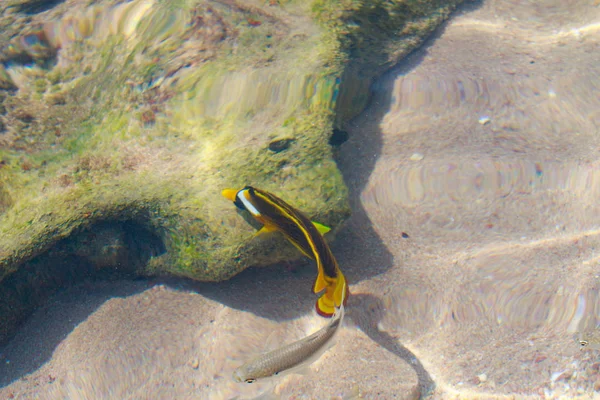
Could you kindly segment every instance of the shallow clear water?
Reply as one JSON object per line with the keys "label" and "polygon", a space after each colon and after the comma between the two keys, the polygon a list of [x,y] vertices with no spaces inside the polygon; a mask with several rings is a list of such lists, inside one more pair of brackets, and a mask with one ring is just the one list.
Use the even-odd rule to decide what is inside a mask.
{"label": "shallow clear water", "polygon": [[[311,264],[276,265],[272,270],[250,269],[224,284],[203,284],[177,280],[85,284],[56,297],[35,314],[0,353],[0,397],[13,398],[253,398],[265,393],[276,398],[417,398],[429,390],[433,398],[494,398],[507,394],[520,398],[594,398],[600,395],[600,367],[597,348],[581,350],[577,338],[596,340],[600,306],[599,285],[600,207],[597,200],[600,189],[598,151],[600,144],[600,4],[591,0],[486,0],[462,7],[422,47],[375,81],[369,107],[345,126],[350,139],[341,146],[336,160],[349,188],[353,214],[331,246],[351,286],[346,324],[332,349],[304,375],[290,375],[265,384],[241,385],[231,381],[231,372],[250,356],[307,335],[325,323],[309,311],[315,300],[307,295],[315,275]],[[302,85],[280,85],[265,105]],[[234,102],[235,92],[214,100],[216,108]]]}

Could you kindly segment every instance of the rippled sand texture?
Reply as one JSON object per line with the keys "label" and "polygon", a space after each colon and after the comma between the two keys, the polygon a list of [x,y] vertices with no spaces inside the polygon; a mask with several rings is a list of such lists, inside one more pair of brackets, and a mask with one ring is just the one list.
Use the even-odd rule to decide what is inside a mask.
{"label": "rippled sand texture", "polygon": [[600,395],[599,351],[580,351],[574,339],[581,331],[594,330],[600,310],[598,249],[600,245],[598,127],[600,123],[599,74],[600,8],[592,1],[545,1],[489,0],[464,9],[422,49],[377,82],[372,106],[349,126],[350,140],[342,146],[338,162],[352,193],[354,215],[332,246],[352,287],[345,324],[335,346],[304,375],[286,376],[270,384],[238,385],[231,380],[232,371],[251,356],[307,335],[326,323],[310,312],[315,298],[308,296],[314,277],[314,266],[281,266],[246,271],[224,284],[130,283],[84,286],[66,293],[36,313],[0,356],[0,398],[81,399],[217,399],[252,398],[263,393],[282,398],[343,399],[412,399],[434,385],[433,398],[574,398]]}
{"label": "rippled sand texture", "polygon": [[[341,163],[350,184],[365,185],[354,206],[363,208],[380,238],[394,257],[393,268],[364,287],[381,293],[382,282],[393,282],[382,293],[389,310],[382,326],[417,354],[438,383],[440,399],[456,391],[464,393],[587,396],[600,389],[597,351],[580,353],[573,338],[579,330],[593,329],[598,320],[598,277],[600,273],[597,250],[600,243],[599,171],[600,81],[600,7],[592,1],[489,1],[467,9],[450,21],[436,39],[378,82],[373,107],[353,124]],[[373,170],[367,174],[364,169],[374,163]]]}

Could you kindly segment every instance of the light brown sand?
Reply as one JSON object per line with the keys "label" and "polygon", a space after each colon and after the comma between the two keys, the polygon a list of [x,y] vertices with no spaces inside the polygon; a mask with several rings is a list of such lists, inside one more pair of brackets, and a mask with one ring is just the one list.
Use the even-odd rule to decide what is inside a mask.
{"label": "light brown sand", "polygon": [[515,398],[589,397],[600,396],[600,359],[597,351],[580,351],[572,337],[581,329],[593,329],[597,322],[600,231],[598,159],[600,115],[600,61],[600,10],[593,0],[488,0],[462,9],[427,45],[377,82],[372,106],[347,127],[352,137],[341,149],[339,163],[352,193],[353,216],[332,247],[352,286],[346,325],[334,346],[304,375],[289,375],[269,384],[234,384],[230,372],[250,356],[316,331],[325,321],[311,313],[314,300],[309,294],[315,268],[309,263],[292,271],[286,266],[247,271],[226,284],[212,285],[179,281],[107,283],[81,286],[62,294],[36,313],[0,356],[0,398],[85,399],[202,399],[251,398],[265,392],[285,398],[346,398],[393,399],[416,398],[432,378],[437,386],[433,398]]}

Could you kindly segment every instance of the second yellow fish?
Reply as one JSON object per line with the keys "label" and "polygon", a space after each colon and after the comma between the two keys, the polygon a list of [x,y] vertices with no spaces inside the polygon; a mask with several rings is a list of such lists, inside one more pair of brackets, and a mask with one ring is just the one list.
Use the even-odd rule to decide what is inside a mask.
{"label": "second yellow fish", "polygon": [[318,293],[325,290],[325,294],[317,300],[316,309],[319,314],[326,317],[331,317],[334,313],[336,308],[346,301],[349,294],[347,282],[322,234],[327,232],[329,228],[311,221],[302,213],[271,193],[249,186],[239,190],[226,189],[222,193],[224,197],[234,202],[237,207],[250,213],[263,227],[259,232],[279,231],[297,248],[305,255],[317,263],[318,274],[313,287],[313,292]]}

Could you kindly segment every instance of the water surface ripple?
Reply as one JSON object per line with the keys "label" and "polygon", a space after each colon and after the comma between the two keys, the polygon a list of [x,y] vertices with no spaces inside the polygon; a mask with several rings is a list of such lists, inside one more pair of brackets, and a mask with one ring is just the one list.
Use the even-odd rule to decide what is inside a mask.
{"label": "water surface ripple", "polygon": [[600,6],[592,1],[511,1],[487,0],[453,18],[439,35],[376,83],[373,105],[352,124],[350,142],[340,160],[350,183],[360,179],[357,160],[372,157],[361,136],[381,136],[381,152],[357,199],[375,230],[394,257],[393,267],[378,278],[360,285],[384,294],[387,313],[381,324],[419,357],[439,385],[438,395],[444,397],[455,391],[540,396],[564,395],[568,397],[596,395],[600,385],[595,350],[580,352],[573,337],[596,329],[600,299],[598,290],[600,231],[599,190],[600,65],[597,51],[600,40]]}

